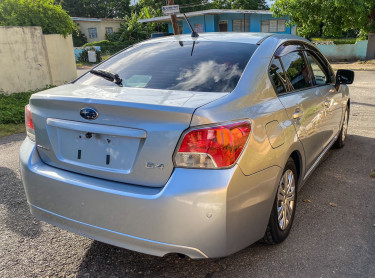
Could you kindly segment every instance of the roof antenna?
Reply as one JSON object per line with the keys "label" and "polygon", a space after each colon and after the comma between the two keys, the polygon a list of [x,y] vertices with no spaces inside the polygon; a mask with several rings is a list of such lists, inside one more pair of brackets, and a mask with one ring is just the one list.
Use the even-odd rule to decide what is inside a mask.
{"label": "roof antenna", "polygon": [[190,23],[188,19],[185,14],[184,12],[183,16],[184,14],[185,19],[187,22],[192,32],[191,35],[191,37],[197,37],[200,35],[196,32],[195,32]]}

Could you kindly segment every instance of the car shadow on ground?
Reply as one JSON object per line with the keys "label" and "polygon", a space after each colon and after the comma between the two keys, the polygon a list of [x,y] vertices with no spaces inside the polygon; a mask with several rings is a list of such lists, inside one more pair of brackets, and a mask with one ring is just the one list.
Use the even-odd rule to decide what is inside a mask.
{"label": "car shadow on ground", "polygon": [[[345,224],[342,228],[340,224],[330,225],[338,215],[344,215],[348,213],[345,209],[351,210],[350,205],[354,206],[361,201],[360,190],[355,198],[349,199],[344,206],[341,202],[342,196],[357,180],[362,186],[371,184],[373,181],[368,174],[375,165],[373,154],[375,147],[375,139],[361,136],[348,135],[345,148],[338,150],[330,150],[323,160],[321,164],[300,191],[297,206],[296,220],[290,236],[283,244],[272,246],[256,243],[226,258],[202,260],[192,260],[188,258],[181,259],[176,255],[170,255],[160,258],[135,252],[94,241],[86,253],[80,266],[78,277],[91,277],[116,276],[137,277],[141,276],[156,277],[225,277],[233,271],[239,273],[241,268],[245,271],[252,269],[257,269],[256,273],[262,273],[267,274],[267,267],[264,261],[269,261],[273,264],[284,265],[283,258],[289,261],[289,252],[295,252],[300,249],[300,255],[305,261],[296,263],[301,265],[310,263],[310,257],[315,257],[316,248],[324,248],[324,245],[332,245],[332,251],[335,252],[335,246],[345,240]],[[347,255],[356,256],[357,250],[352,250],[353,254],[349,250]],[[322,241],[321,235],[327,238],[327,242]],[[327,259],[322,254],[322,264]],[[359,225],[356,229],[366,229]],[[322,271],[317,269],[311,269],[310,271]],[[340,238],[336,236],[340,233]],[[359,165],[362,161],[363,165]],[[345,266],[341,267],[345,270]]]}
{"label": "car shadow on ground", "polygon": [[86,253],[79,270],[77,277],[103,277],[107,276],[122,277],[205,277],[213,277],[215,273],[221,273],[229,271],[233,268],[233,261],[240,261],[247,257],[247,266],[251,266],[252,263],[248,256],[255,252],[258,253],[266,252],[270,249],[275,248],[274,246],[269,246],[257,243],[237,253],[227,257],[214,259],[193,260],[189,258],[182,258],[175,254],[170,254],[163,257],[157,257],[136,252],[112,246],[101,242],[93,241],[92,245]]}
{"label": "car shadow on ground", "polygon": [[8,168],[0,167],[0,205],[5,206],[4,215],[1,215],[1,220],[7,228],[24,237],[31,238],[37,238],[41,233],[41,226],[39,221],[30,214],[29,207],[27,203],[24,189],[21,181],[14,171]]}

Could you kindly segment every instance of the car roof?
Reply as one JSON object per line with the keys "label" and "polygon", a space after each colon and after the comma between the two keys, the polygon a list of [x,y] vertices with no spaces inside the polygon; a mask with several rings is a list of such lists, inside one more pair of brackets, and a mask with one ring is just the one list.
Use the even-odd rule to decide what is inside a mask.
{"label": "car roof", "polygon": [[270,37],[274,39],[282,41],[289,40],[304,40],[304,39],[293,35],[283,34],[268,33],[250,32],[211,32],[209,33],[200,33],[198,38],[191,37],[191,34],[174,35],[172,36],[160,37],[152,39],[142,42],[143,43],[166,42],[171,41],[195,41],[193,40],[202,41],[230,42],[244,43],[253,44],[261,44],[265,40]]}

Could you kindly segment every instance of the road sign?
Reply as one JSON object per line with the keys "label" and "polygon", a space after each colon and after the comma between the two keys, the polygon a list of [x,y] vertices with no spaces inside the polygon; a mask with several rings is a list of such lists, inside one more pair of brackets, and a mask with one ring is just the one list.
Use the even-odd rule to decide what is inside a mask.
{"label": "road sign", "polygon": [[179,14],[180,10],[179,12],[179,5],[170,5],[168,6],[163,6],[162,9],[164,15],[170,15]]}

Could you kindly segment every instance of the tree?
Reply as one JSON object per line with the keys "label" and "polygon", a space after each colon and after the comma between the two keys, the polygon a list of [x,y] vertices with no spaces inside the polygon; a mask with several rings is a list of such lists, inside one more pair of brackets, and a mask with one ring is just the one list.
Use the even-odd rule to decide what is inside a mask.
{"label": "tree", "polygon": [[228,9],[238,9],[257,10],[262,10],[269,9],[269,8],[265,0],[213,0],[211,5],[215,8]]}
{"label": "tree", "polygon": [[151,18],[156,16],[156,11],[150,7],[143,7],[139,13],[133,13],[129,16],[126,16],[125,20],[122,24],[119,31],[120,35],[120,41],[127,41],[133,43],[149,38],[150,34],[155,30],[156,23],[150,23],[146,24],[137,22],[141,19]]}
{"label": "tree", "polygon": [[269,9],[269,8],[265,0],[234,0],[233,3],[232,8],[237,9],[260,10],[264,10]]}
{"label": "tree", "polygon": [[161,10],[162,6],[165,6],[166,4],[166,0],[140,0],[136,5],[136,7],[137,5],[139,10],[143,8],[143,7],[152,8],[154,10]]}
{"label": "tree", "polygon": [[76,27],[68,14],[63,10],[61,6],[55,4],[54,0],[0,0],[0,26],[41,26],[44,34],[59,34],[66,36],[76,30]]}
{"label": "tree", "polygon": [[180,11],[184,13],[195,11],[205,10],[206,9],[210,9],[212,5],[211,4],[208,0],[193,1],[185,0],[175,0],[175,4],[181,5],[180,6]]}
{"label": "tree", "polygon": [[80,47],[87,43],[87,38],[84,33],[80,32],[80,31],[78,28],[72,35],[73,42],[73,46],[76,47]]}
{"label": "tree", "polygon": [[350,30],[359,30],[363,33],[369,34],[369,40],[367,52],[367,59],[373,59],[375,54],[375,0],[342,0],[338,1],[316,0],[276,0],[271,9],[276,17],[285,16],[290,16],[290,24],[298,25],[298,34],[305,37],[310,37],[315,34],[320,33],[324,36],[329,36],[338,37],[344,32]]}
{"label": "tree", "polygon": [[84,7],[84,1],[80,0],[57,0],[57,1],[70,16],[75,17],[86,17],[86,11]]}
{"label": "tree", "polygon": [[70,16],[79,17],[109,18],[124,18],[125,16],[130,14],[130,0],[60,0],[62,7],[68,12]]}
{"label": "tree", "polygon": [[[180,11],[185,13],[187,12],[203,10],[211,7],[211,3],[209,3],[209,0],[197,0],[193,1],[189,0],[174,0],[175,4],[180,6]],[[168,1],[164,0],[140,0],[136,5],[136,10],[138,11],[143,7],[151,8],[161,14],[162,6],[166,6]]]}

